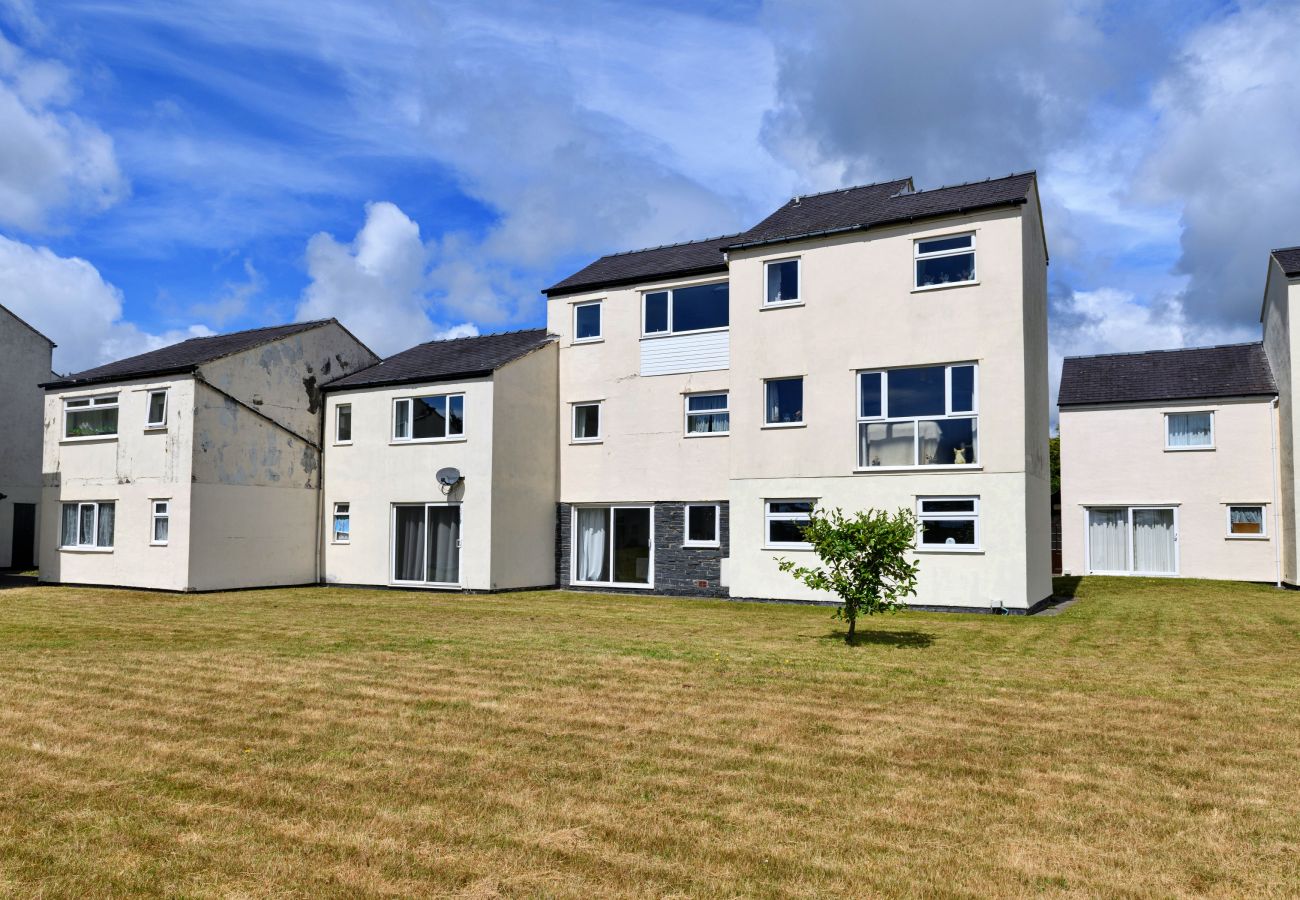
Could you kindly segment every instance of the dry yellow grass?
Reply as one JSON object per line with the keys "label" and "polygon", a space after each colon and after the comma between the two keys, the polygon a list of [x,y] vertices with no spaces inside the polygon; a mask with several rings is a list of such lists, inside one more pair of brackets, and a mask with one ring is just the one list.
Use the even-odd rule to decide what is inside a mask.
{"label": "dry yellow grass", "polygon": [[1082,602],[1059,617],[1030,619],[904,614],[866,623],[863,646],[845,647],[826,609],[553,593],[475,597],[315,589],[195,596],[52,588],[0,589],[0,893],[15,895],[354,896],[693,896],[1284,895],[1300,893],[1300,596],[1263,587],[1191,582],[1091,579],[1077,588]]}

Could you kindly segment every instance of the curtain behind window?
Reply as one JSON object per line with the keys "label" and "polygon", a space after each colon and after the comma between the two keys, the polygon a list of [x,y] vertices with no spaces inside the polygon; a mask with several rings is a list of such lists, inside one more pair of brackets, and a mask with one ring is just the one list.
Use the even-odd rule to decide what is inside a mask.
{"label": "curtain behind window", "polygon": [[431,570],[429,580],[433,582],[455,584],[459,583],[459,551],[457,546],[460,524],[460,508],[455,506],[446,507],[430,507],[428,511],[429,558],[431,562]]}
{"label": "curtain behind window", "polygon": [[425,581],[424,542],[425,516],[423,507],[414,507],[404,506],[396,508],[395,521],[395,559],[394,572],[396,580],[407,581]]}
{"label": "curtain behind window", "polygon": [[1089,571],[1118,572],[1127,571],[1127,511],[1123,509],[1094,509],[1089,511],[1089,526],[1088,531],[1090,558],[1089,563]]}
{"label": "curtain behind window", "polygon": [[62,507],[62,525],[61,546],[73,546],[77,545],[78,506],[74,503],[65,503]]}
{"label": "curtain behind window", "polygon": [[1170,573],[1175,572],[1174,531],[1174,512],[1167,509],[1134,509],[1133,517],[1134,543],[1133,570],[1137,572]]}
{"label": "curtain behind window", "polygon": [[1168,416],[1168,447],[1210,446],[1212,413],[1191,413],[1189,414],[1172,414]]}
{"label": "curtain behind window", "polygon": [[115,504],[110,503],[103,503],[99,505],[98,526],[95,544],[101,547],[112,547],[114,543]]}
{"label": "curtain behind window", "polygon": [[606,557],[608,545],[608,524],[609,510],[602,508],[577,508],[577,564],[573,579],[580,581],[608,581],[608,566]]}

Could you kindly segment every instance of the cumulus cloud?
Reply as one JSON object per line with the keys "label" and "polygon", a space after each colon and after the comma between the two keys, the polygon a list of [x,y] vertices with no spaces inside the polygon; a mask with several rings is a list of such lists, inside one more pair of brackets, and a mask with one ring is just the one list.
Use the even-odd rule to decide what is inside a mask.
{"label": "cumulus cloud", "polygon": [[352,241],[345,245],[327,233],[317,233],[308,242],[306,261],[311,282],[304,292],[296,312],[299,319],[336,317],[345,322],[358,337],[380,355],[388,355],[429,339],[478,333],[474,325],[467,323],[451,326],[438,326],[429,316],[435,312],[429,275],[431,252],[420,237],[419,226],[391,202],[375,202],[367,205],[365,222]]}
{"label": "cumulus cloud", "polygon": [[37,247],[0,236],[0,295],[5,306],[56,343],[54,366],[60,372],[76,371],[194,337],[213,333],[201,324],[153,335],[122,319],[122,291],[105,281],[94,266],[82,258],[59,256],[46,247]]}
{"label": "cumulus cloud", "polygon": [[61,63],[33,58],[0,35],[0,224],[38,232],[49,228],[54,214],[68,209],[95,213],[116,203],[127,191],[126,181],[118,167],[111,137],[67,108],[74,95],[69,71]]}

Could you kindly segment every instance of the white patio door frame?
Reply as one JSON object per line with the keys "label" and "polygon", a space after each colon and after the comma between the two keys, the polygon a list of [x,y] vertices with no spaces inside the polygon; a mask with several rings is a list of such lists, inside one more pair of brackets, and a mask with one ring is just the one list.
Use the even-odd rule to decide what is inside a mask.
{"label": "white patio door frame", "polygon": [[[463,566],[463,549],[464,521],[463,504],[459,502],[420,502],[393,502],[390,506],[390,524],[389,557],[390,583],[394,585],[442,588],[463,588],[465,577]],[[453,508],[457,510],[456,570],[459,578],[457,582],[443,582],[402,580],[397,578],[397,513],[399,508],[419,508],[423,510],[424,548],[424,569],[426,576],[433,567],[433,561],[428,557],[429,541],[429,517],[431,509]]]}
{"label": "white patio door frame", "polygon": [[[1086,570],[1089,574],[1152,577],[1176,577],[1180,574],[1179,508],[1175,505],[1144,505],[1134,506],[1112,505],[1096,505],[1083,508]],[[1166,572],[1154,572],[1135,570],[1135,545],[1134,514],[1141,511],[1158,511],[1172,513],[1173,570]],[[1093,511],[1120,510],[1125,513],[1125,568],[1121,570],[1099,570],[1093,568],[1091,540],[1091,519]]]}

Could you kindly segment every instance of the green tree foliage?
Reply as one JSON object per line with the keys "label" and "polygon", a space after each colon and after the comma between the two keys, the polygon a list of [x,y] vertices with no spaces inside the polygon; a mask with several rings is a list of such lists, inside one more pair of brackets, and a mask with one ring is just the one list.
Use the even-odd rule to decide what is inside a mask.
{"label": "green tree foliage", "polygon": [[822,567],[806,567],[784,558],[777,557],[778,567],[815,590],[833,591],[843,602],[836,615],[848,622],[847,643],[853,643],[859,614],[872,615],[903,608],[905,597],[915,595],[918,565],[907,558],[918,534],[918,520],[912,511],[904,508],[892,514],[882,510],[866,510],[847,517],[838,509],[823,510],[815,508],[803,535],[821,560]]}
{"label": "green tree foliage", "polygon": [[1049,461],[1051,489],[1053,493],[1060,492],[1060,435],[1049,438]]}

